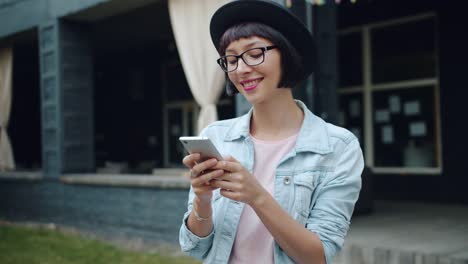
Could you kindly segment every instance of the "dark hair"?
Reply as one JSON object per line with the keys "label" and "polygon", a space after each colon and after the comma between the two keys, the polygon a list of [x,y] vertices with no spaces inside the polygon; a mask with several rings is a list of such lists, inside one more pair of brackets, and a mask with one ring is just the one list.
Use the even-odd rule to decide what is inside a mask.
{"label": "dark hair", "polygon": [[[267,39],[273,43],[279,49],[281,56],[281,73],[282,75],[278,84],[278,88],[283,87],[290,87],[292,88],[304,79],[304,73],[302,59],[294,46],[278,31],[268,25],[256,22],[243,22],[235,25],[226,30],[221,38],[218,53],[223,57],[227,48],[231,42],[238,40],[242,38],[247,38],[255,36]],[[238,92],[228,78],[226,89],[228,94],[231,95]],[[235,89],[231,91],[230,89]]]}

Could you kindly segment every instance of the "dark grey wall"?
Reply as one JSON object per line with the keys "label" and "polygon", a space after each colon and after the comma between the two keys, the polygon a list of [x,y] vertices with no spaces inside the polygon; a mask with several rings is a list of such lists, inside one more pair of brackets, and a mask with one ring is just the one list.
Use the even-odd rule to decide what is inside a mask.
{"label": "dark grey wall", "polygon": [[90,29],[81,23],[57,19],[39,27],[39,44],[41,90],[42,126],[42,157],[45,176],[58,178],[61,172],[93,172],[95,168],[94,163],[93,91],[93,53]]}
{"label": "dark grey wall", "polygon": [[9,35],[32,28],[54,18],[59,17],[76,12],[80,10],[94,6],[101,3],[107,2],[110,0],[69,0],[65,1],[59,0],[0,0],[0,39]]}
{"label": "dark grey wall", "polygon": [[434,184],[434,191],[439,192],[448,192],[456,200],[468,204],[468,194],[467,189],[468,183],[468,179],[467,175],[468,167],[465,156],[466,152],[466,143],[465,139],[468,132],[468,127],[462,123],[466,123],[466,115],[467,111],[464,107],[466,103],[466,64],[468,60],[468,52],[466,48],[468,45],[468,39],[466,35],[466,23],[463,23],[465,14],[460,2],[450,4],[446,1],[439,3],[439,44],[440,67],[439,72],[442,137],[443,177],[437,180]]}
{"label": "dark grey wall", "polygon": [[0,219],[14,221],[29,221],[45,223],[53,223],[81,229],[108,238],[124,238],[141,239],[151,242],[163,242],[177,245],[179,228],[186,208],[186,202],[188,191],[184,189],[176,190],[104,187],[77,185],[68,185],[55,181],[44,180],[39,182],[15,181],[0,180]]}
{"label": "dark grey wall", "polygon": [[47,20],[47,0],[0,0],[0,39],[13,33],[23,31],[32,28],[37,25],[43,21]]}
{"label": "dark grey wall", "polygon": [[76,21],[87,22],[91,22],[118,14],[127,12],[130,10],[147,6],[152,3],[163,2],[167,2],[164,0],[133,0],[129,1],[125,0],[36,0],[0,0],[0,40],[10,35],[37,27],[37,26],[57,18],[66,17]]}

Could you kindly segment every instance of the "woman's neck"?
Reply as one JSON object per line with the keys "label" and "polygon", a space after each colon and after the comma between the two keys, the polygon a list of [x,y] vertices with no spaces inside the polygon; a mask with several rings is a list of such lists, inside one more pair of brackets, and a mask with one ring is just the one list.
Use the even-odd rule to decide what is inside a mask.
{"label": "woman's neck", "polygon": [[251,135],[258,139],[265,140],[280,140],[286,138],[295,134],[299,131],[303,121],[304,116],[303,112],[294,100],[291,92],[285,96],[278,96],[262,103],[254,105],[251,121],[250,131]]}

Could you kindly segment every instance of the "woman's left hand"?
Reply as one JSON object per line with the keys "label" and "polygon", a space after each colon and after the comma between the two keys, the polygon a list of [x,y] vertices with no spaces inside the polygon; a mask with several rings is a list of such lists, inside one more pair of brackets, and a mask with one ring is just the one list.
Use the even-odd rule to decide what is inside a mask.
{"label": "woman's left hand", "polygon": [[223,161],[219,161],[212,169],[221,169],[225,171],[224,174],[211,180],[211,186],[220,188],[220,194],[233,200],[243,202],[252,206],[252,205],[260,203],[268,192],[261,185],[254,176],[246,169],[235,158],[228,156]]}

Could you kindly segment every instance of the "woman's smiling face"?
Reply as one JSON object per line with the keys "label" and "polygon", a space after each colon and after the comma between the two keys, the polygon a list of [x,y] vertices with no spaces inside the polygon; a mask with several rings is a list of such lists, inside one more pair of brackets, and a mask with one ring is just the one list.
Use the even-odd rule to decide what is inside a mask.
{"label": "woman's smiling face", "polygon": [[[255,66],[249,66],[241,59],[239,59],[237,69],[228,73],[229,78],[240,93],[244,95],[247,100],[253,105],[261,102],[275,95],[285,89],[278,89],[278,84],[281,77],[281,56],[278,49],[270,49],[272,50],[265,51],[263,63]],[[238,55],[249,49],[272,46],[272,42],[264,38],[253,36],[254,37],[244,38],[231,42],[226,49],[225,55]]]}

